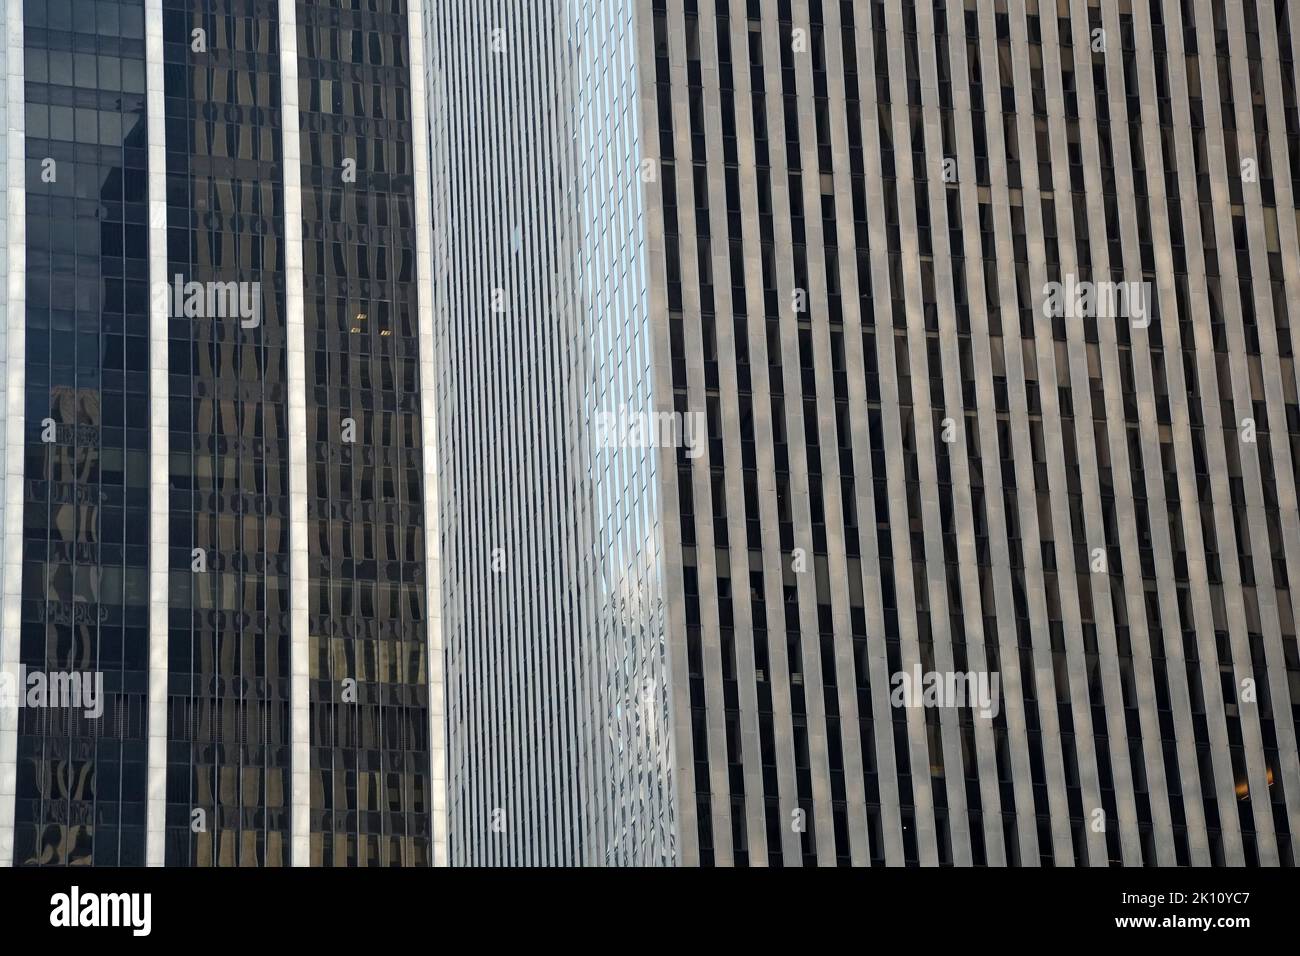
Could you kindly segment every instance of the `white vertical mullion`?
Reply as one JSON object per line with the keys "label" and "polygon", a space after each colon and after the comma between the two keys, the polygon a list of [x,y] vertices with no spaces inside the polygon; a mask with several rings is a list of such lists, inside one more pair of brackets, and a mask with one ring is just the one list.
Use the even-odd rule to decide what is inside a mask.
{"label": "white vertical mullion", "polygon": [[[149,574],[150,578],[146,851],[147,866],[165,865],[167,739],[169,524],[169,449],[168,296],[151,295],[149,317],[150,487]],[[167,288],[167,229],[163,27],[161,0],[145,0],[146,87],[149,227],[149,277],[151,290]]]}
{"label": "white vertical mullion", "polygon": [[[3,572],[3,602],[0,606],[0,674],[18,689],[21,606],[25,380],[25,149],[23,18],[23,3],[13,0],[5,3],[6,85],[5,147],[7,151],[7,246],[8,258],[5,349],[5,396],[3,550],[0,554],[0,568]],[[0,706],[0,868],[13,864],[16,785],[17,707]]]}
{"label": "white vertical mullion", "polygon": [[281,87],[282,164],[284,199],[286,306],[285,318],[288,390],[290,567],[291,865],[310,866],[310,746],[308,598],[309,594],[308,540],[304,293],[298,93],[296,18],[295,0],[279,0],[279,44]]}
{"label": "white vertical mullion", "polygon": [[445,727],[440,571],[440,517],[439,513],[436,399],[437,374],[434,349],[433,298],[432,294],[430,162],[425,63],[424,0],[408,0],[412,140],[415,214],[421,429],[423,468],[423,496],[427,623],[429,741],[431,766],[431,805],[433,865],[448,866]]}

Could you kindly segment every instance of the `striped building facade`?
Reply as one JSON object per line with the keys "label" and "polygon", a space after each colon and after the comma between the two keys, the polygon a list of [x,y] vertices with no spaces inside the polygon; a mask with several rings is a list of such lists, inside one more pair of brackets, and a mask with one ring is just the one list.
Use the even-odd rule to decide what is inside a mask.
{"label": "striped building facade", "polygon": [[[470,0],[8,0],[0,54],[3,448],[0,582],[0,865],[1292,865],[1300,808],[1300,658],[1288,572],[1300,562],[1300,412],[1289,307],[1300,270],[1297,0]],[[98,678],[95,706],[29,705],[29,680]],[[187,285],[232,292],[225,311],[185,307]]]}
{"label": "striped building facade", "polygon": [[598,446],[590,440],[589,423],[602,408],[651,409],[656,348],[638,157],[635,7],[612,0],[428,4],[435,333],[446,666],[449,861],[454,865],[664,865],[675,860],[665,612],[670,599],[663,574],[658,472],[663,466],[651,449]]}
{"label": "striped building facade", "polygon": [[[1026,3],[779,3],[654,5],[658,135],[649,152],[677,171],[650,207],[664,211],[663,279],[670,325],[679,309],[686,343],[672,388],[710,415],[710,455],[666,490],[681,518],[695,803],[681,802],[683,862],[1002,864],[1293,863],[1299,670],[1287,571],[1295,519],[1295,391],[1284,256],[1293,256],[1286,136],[1291,10],[1274,5]],[[896,674],[996,673],[1003,704],[990,720],[967,708],[895,707]],[[1144,283],[1147,315],[1046,315],[1051,282]],[[693,648],[691,571],[698,579],[699,649]],[[688,740],[679,679],[676,743]],[[748,577],[750,601],[736,604],[734,581]]]}
{"label": "striped building facade", "polygon": [[[558,3],[430,3],[435,320],[439,328],[443,529],[446,545],[450,845],[452,862],[652,862],[685,865],[1293,865],[1300,796],[1296,743],[1300,670],[1289,570],[1297,567],[1297,397],[1292,330],[1300,175],[1293,0],[1113,0],[653,0]],[[634,779],[667,796],[668,852],[632,855],[584,822],[632,766]],[[646,708],[633,675],[662,652],[668,743],[628,749],[619,720]],[[628,431],[609,442],[601,415],[619,412],[682,425],[671,442]],[[629,595],[610,555],[648,569]],[[687,447],[691,416],[701,416],[707,440]],[[950,695],[991,688],[991,707]]]}

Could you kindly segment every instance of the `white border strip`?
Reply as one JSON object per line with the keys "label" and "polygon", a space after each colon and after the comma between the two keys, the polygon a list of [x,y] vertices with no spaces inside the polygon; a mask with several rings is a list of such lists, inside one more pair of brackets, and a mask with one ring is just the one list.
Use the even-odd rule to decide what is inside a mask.
{"label": "white border strip", "polygon": [[423,0],[408,0],[408,10],[414,188],[420,373],[421,427],[423,462],[425,568],[427,595],[427,634],[429,710],[430,729],[432,846],[434,866],[448,866],[445,698],[440,576],[440,520],[439,507],[436,400],[431,250],[430,152],[425,69],[425,41]]}
{"label": "white border strip", "polygon": [[[5,405],[3,551],[0,555],[0,571],[3,577],[3,601],[0,605],[0,667],[17,686],[20,647],[24,445],[25,375],[25,117],[23,5],[19,0],[7,0],[5,4],[6,81],[6,138],[8,181],[6,185],[8,262]],[[13,864],[16,785],[17,708],[0,708],[0,868]]]}
{"label": "white border strip", "polygon": [[[149,612],[148,755],[146,835],[146,865],[165,866],[167,743],[168,636],[169,580],[169,407],[167,298],[151,295],[149,320],[150,376],[150,549],[149,560],[150,606]],[[148,131],[149,276],[151,288],[156,289],[167,283],[167,217],[163,47],[163,22],[161,0],[145,0],[146,102]]]}
{"label": "white border strip", "polygon": [[279,44],[282,103],[282,155],[284,202],[286,307],[285,319],[288,388],[290,571],[291,771],[291,865],[310,866],[310,725],[309,692],[307,461],[305,363],[304,282],[302,241],[301,174],[298,104],[298,54],[296,38],[296,0],[279,0]]}

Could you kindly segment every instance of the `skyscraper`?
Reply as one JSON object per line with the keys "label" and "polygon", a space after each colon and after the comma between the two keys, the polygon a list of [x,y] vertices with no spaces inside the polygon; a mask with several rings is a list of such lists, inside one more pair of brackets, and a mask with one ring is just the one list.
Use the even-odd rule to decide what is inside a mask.
{"label": "skyscraper", "polygon": [[1297,397],[1289,305],[1297,272],[1294,3],[1051,0],[661,0],[488,3],[428,3],[449,759],[449,828],[453,863],[898,864],[1293,864],[1300,798],[1296,743],[1300,671],[1290,573],[1300,555],[1296,505]]}
{"label": "skyscraper", "polygon": [[452,864],[666,864],[676,859],[670,735],[667,606],[660,473],[665,464],[650,448],[592,446],[590,427],[602,408],[649,409],[655,391],[656,321],[647,266],[644,197],[639,187],[638,8],[631,4],[586,0],[580,3],[428,4],[433,241],[448,738],[448,808]]}
{"label": "skyscraper", "polygon": [[445,853],[437,801],[442,718],[428,688],[438,665],[436,539],[426,519],[435,492],[425,452],[432,364],[419,303],[429,304],[426,128],[418,9],[397,0],[328,3],[254,0],[17,0],[6,4],[7,272],[4,600],[0,652],[11,694],[0,716],[0,864],[431,865]]}
{"label": "skyscraper", "polygon": [[7,0],[0,63],[3,460],[0,477],[0,865],[1292,865],[1300,809],[1300,665],[1290,573],[1300,560],[1299,409],[1290,307],[1300,270],[1295,0],[494,0]]}

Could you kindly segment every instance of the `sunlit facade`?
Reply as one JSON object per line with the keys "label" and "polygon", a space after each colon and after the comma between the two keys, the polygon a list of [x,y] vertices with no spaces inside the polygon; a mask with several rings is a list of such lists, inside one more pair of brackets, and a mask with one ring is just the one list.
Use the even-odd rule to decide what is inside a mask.
{"label": "sunlit facade", "polygon": [[[1300,667],[1289,570],[1299,561],[1295,462],[1298,409],[1289,304],[1296,295],[1294,3],[933,2],[929,0],[640,0],[624,3],[430,3],[436,282],[444,395],[442,493],[448,559],[449,827],[456,862],[661,862],[685,865],[994,865],[1293,864],[1300,798],[1296,746]],[[703,418],[703,448],[648,442],[643,431],[600,442],[594,415],[621,409]],[[624,735],[634,684],[666,677],[667,751],[639,747]],[[669,854],[657,854],[657,830],[625,826],[626,769],[665,793]],[[914,674],[996,689],[985,707],[965,700],[912,705],[894,691]],[[605,836],[592,842],[588,813],[605,814]],[[627,608],[622,617],[582,617],[580,609]],[[646,850],[608,842],[634,832]]]}
{"label": "sunlit facade", "polygon": [[594,441],[591,423],[602,410],[651,408],[654,345],[646,267],[645,212],[640,187],[635,18],[631,6],[614,2],[466,4],[428,3],[435,302],[447,680],[450,862],[457,865],[665,865],[675,861],[664,591],[657,449],[606,447]]}

